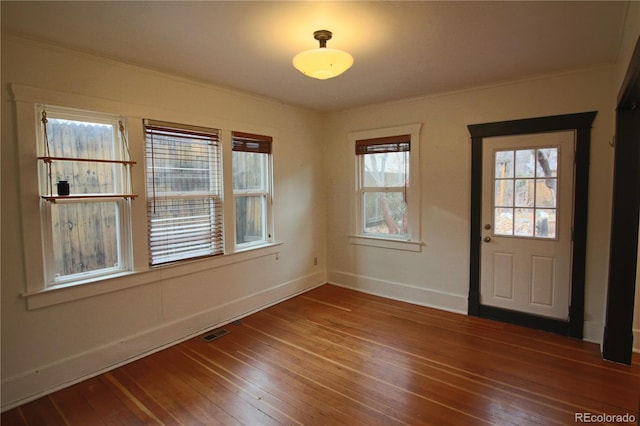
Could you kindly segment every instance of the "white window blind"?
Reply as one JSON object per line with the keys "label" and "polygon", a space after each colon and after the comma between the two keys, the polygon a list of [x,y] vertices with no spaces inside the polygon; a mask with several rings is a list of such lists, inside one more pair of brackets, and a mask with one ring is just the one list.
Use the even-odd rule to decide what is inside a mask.
{"label": "white window blind", "polygon": [[150,264],[155,265],[189,259],[223,254],[223,216],[221,174],[221,152],[218,130],[152,120],[145,120],[147,193],[148,207]]}

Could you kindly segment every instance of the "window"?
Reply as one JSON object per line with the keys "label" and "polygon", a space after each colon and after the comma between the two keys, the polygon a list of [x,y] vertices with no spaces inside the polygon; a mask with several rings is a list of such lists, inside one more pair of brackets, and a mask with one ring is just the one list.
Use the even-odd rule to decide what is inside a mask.
{"label": "window", "polygon": [[[355,235],[351,237],[353,243],[417,251],[420,246],[419,213],[420,201],[419,183],[419,138],[420,124],[383,129],[354,132],[349,135],[355,149],[356,166],[355,171],[355,187],[354,210],[356,214],[354,221]],[[372,240],[386,240],[387,242],[377,243]]]}
{"label": "window", "polygon": [[406,237],[407,233],[406,208],[407,204],[407,190],[409,186],[409,167],[410,135],[400,135],[400,136],[361,140],[357,140],[355,146],[356,154],[359,158],[360,172],[360,192],[362,211],[362,226],[361,233],[366,234],[379,234]]}
{"label": "window", "polygon": [[[19,192],[26,279],[25,298],[28,309],[36,309],[154,282],[158,278],[156,268],[165,265],[163,277],[176,277],[278,253],[280,244],[273,242],[272,189],[272,139],[268,137],[125,116],[112,111],[115,106],[126,112],[132,108],[102,99],[49,91],[11,83],[15,99]],[[57,183],[64,180],[68,182],[70,195],[60,195]],[[236,203],[240,221],[244,218],[244,228],[239,224],[236,241]],[[143,188],[139,198],[131,190],[136,187]],[[112,113],[91,112],[78,106]],[[125,124],[129,125],[131,137],[126,133]],[[51,106],[52,101],[65,106]],[[234,184],[234,162],[237,178]]]}
{"label": "window", "polygon": [[[68,283],[121,272],[130,269],[130,200],[122,194],[130,194],[130,183],[124,137],[123,119],[115,116],[48,106],[39,109],[42,119],[42,141],[39,145],[39,181],[41,200],[41,208],[46,286]],[[54,190],[60,181],[68,181],[69,193]]]}
{"label": "window", "polygon": [[233,193],[235,202],[235,229],[236,247],[243,248],[268,242],[271,238],[269,227],[270,208],[271,204],[270,191],[271,182],[270,173],[270,158],[272,141],[271,137],[238,132],[232,132]]}
{"label": "window", "polygon": [[494,158],[494,231],[498,235],[552,239],[556,239],[556,193],[558,186],[558,148],[553,146],[548,148],[495,151]]}
{"label": "window", "polygon": [[223,254],[223,216],[221,174],[221,150],[218,130],[150,120],[144,120],[146,140],[146,168],[149,232],[150,264],[155,265],[207,256]]}

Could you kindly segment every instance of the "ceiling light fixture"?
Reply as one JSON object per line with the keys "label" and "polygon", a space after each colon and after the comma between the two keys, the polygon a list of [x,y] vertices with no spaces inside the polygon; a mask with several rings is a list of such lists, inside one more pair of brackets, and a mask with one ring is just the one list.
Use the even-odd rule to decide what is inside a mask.
{"label": "ceiling light fixture", "polygon": [[314,32],[314,38],[319,41],[319,48],[305,51],[300,53],[293,58],[293,65],[302,73],[310,77],[323,80],[335,77],[341,74],[351,67],[353,63],[353,57],[349,54],[343,51],[335,49],[330,49],[326,47],[326,42],[332,38],[332,32],[325,30],[319,30]]}

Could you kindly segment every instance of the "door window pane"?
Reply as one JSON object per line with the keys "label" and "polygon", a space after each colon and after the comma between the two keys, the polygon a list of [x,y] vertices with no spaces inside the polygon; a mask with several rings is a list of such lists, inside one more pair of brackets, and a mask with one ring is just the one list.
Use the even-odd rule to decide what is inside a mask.
{"label": "door window pane", "polygon": [[516,177],[533,177],[535,170],[535,165],[534,156],[535,150],[515,150],[516,164],[515,171]]}
{"label": "door window pane", "polygon": [[535,207],[545,207],[556,208],[556,195],[557,179],[553,178],[547,179],[536,179],[536,192]]}
{"label": "door window pane", "polygon": [[496,179],[513,178],[514,162],[514,151],[497,151],[495,157],[495,175]]}
{"label": "door window pane", "polygon": [[513,235],[513,208],[495,208],[494,225],[494,234],[499,235],[504,235],[506,236]]}
{"label": "door window pane", "polygon": [[515,211],[515,218],[514,235],[521,236],[534,236],[534,210],[525,208],[516,208]]}
{"label": "door window pane", "polygon": [[543,149],[537,149],[537,168],[536,175],[539,177],[553,177],[557,176],[558,150],[557,148],[547,148]]}
{"label": "door window pane", "polygon": [[536,209],[536,220],[535,233],[536,237],[543,238],[556,238],[556,209]]}
{"label": "door window pane", "polygon": [[515,182],[515,189],[516,193],[515,198],[515,207],[532,207],[534,204],[534,199],[535,195],[533,185],[534,182],[533,179],[516,179]]}
{"label": "door window pane", "polygon": [[511,179],[500,179],[495,181],[495,206],[513,206],[513,191],[514,181]]}

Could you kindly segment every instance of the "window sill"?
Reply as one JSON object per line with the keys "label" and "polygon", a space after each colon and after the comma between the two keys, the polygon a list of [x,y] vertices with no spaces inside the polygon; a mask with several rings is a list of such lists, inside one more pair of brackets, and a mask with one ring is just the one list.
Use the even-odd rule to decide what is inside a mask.
{"label": "window sill", "polygon": [[260,241],[241,244],[236,246],[236,250],[233,254],[237,254],[255,250],[271,246],[278,243],[265,242],[264,240],[260,240]]}
{"label": "window sill", "polygon": [[270,243],[241,251],[220,256],[175,264],[153,267],[143,271],[121,272],[112,275],[99,277],[94,279],[78,281],[71,283],[62,284],[33,292],[23,293],[22,297],[27,300],[27,309],[31,310],[96,296],[165,280],[217,268],[236,263],[244,262],[262,257],[279,254],[282,243]]}
{"label": "window sill", "polygon": [[421,252],[424,243],[415,241],[387,238],[357,235],[350,235],[349,238],[351,244],[356,245],[360,245],[381,248],[397,250],[415,252]]}

